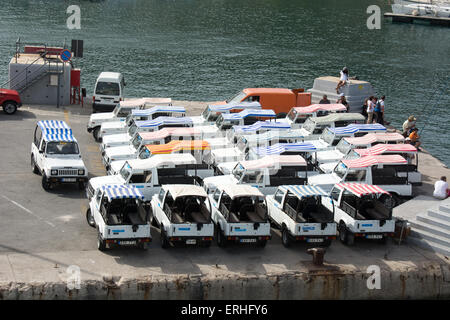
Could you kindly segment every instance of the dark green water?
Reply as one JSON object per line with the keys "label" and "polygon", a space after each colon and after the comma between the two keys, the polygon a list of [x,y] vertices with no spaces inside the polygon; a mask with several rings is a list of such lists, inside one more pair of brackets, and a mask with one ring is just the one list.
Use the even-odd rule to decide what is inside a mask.
{"label": "dark green water", "polygon": [[[387,115],[394,125],[399,126],[411,113],[417,116],[424,146],[450,166],[449,117],[450,28],[415,24],[394,24],[382,18],[381,30],[369,30],[366,26],[366,8],[373,3],[379,5],[384,13],[391,10],[386,1],[372,0],[139,0],[81,1],[45,0],[2,0],[0,14],[0,83],[7,81],[7,67],[14,50],[15,40],[19,37],[25,41],[40,41],[61,46],[64,40],[85,39],[85,58],[75,60],[76,65],[82,68],[82,84],[90,94],[98,73],[102,71],[121,71],[127,79],[126,94],[130,96],[166,96],[174,99],[211,101],[228,97],[244,87],[266,86],[271,87],[312,87],[314,77],[337,74],[340,68],[347,66],[352,74],[371,82],[378,93],[387,95]],[[77,3],[81,8],[81,30],[67,30],[66,25],[66,7]]]}

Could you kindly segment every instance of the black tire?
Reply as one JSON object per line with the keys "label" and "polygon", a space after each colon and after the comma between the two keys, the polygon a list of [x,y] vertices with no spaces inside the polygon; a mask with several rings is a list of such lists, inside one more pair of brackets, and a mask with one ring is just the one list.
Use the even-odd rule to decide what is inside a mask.
{"label": "black tire", "polygon": [[380,199],[380,200],[383,204],[385,206],[389,209],[391,209],[395,207],[397,203],[395,195],[394,195],[391,197],[387,195],[383,195]]}
{"label": "black tire", "polygon": [[200,244],[201,247],[205,248],[209,248],[211,245],[212,241],[202,241]]}
{"label": "black tire", "polygon": [[42,186],[44,190],[49,191],[51,189],[51,185],[50,180],[49,182],[45,174],[45,173],[42,175]]}
{"label": "black tire", "polygon": [[354,244],[354,234],[349,231],[346,226],[345,223],[341,222],[339,225],[339,237],[341,242],[346,245],[350,246]]}
{"label": "black tire", "polygon": [[146,242],[139,242],[138,244],[138,248],[141,250],[146,251],[148,248],[148,243]]}
{"label": "black tire", "polygon": [[31,155],[31,164],[32,172],[36,174],[39,174],[39,170],[35,162],[34,157],[35,156]]}
{"label": "black tire", "polygon": [[79,190],[85,190],[86,186],[86,183],[84,181],[80,181],[79,183],[78,181],[78,186]]}
{"label": "black tire", "polygon": [[165,249],[169,248],[170,245],[169,240],[168,240],[163,227],[161,227],[161,234],[160,236],[161,246],[164,250]]}
{"label": "black tire", "polygon": [[217,230],[217,238],[216,236],[217,241],[217,245],[222,248],[224,248],[228,245],[228,241],[225,237],[225,236],[220,227]]}
{"label": "black tire", "polygon": [[4,113],[10,115],[14,114],[17,110],[17,103],[13,101],[7,101],[2,104],[3,109]]}
{"label": "black tire", "polygon": [[102,240],[101,236],[99,232],[97,242],[97,247],[99,251],[105,251],[107,250],[106,246],[106,242],[103,238]]}
{"label": "black tire", "polygon": [[287,248],[290,247],[292,242],[290,237],[288,229],[284,226],[283,226],[282,230],[282,234],[281,239],[283,246]]}
{"label": "black tire", "polygon": [[100,142],[101,140],[101,138],[99,136],[100,131],[100,127],[98,126],[94,128],[92,132],[94,138],[96,142]]}
{"label": "black tire", "polygon": [[332,241],[331,239],[325,239],[321,245],[323,247],[329,247],[331,245]]}
{"label": "black tire", "polygon": [[267,240],[258,240],[257,242],[257,246],[263,248],[267,245]]}
{"label": "black tire", "polygon": [[95,220],[94,219],[91,212],[91,209],[89,208],[86,213],[86,218],[88,225],[94,228],[96,228]]}

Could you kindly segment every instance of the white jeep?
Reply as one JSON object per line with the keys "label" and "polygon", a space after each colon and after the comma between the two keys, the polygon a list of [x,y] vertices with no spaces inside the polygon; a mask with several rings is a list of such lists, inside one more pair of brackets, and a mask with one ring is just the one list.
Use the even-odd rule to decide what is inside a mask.
{"label": "white jeep", "polygon": [[338,225],[339,237],[342,242],[348,245],[353,245],[356,236],[368,239],[377,239],[384,243],[386,238],[394,236],[395,228],[395,220],[392,216],[392,206],[387,206],[386,201],[392,200],[388,192],[376,185],[372,185],[356,183],[340,183],[335,185],[330,194],[332,201],[325,198],[322,199],[322,204],[330,210],[334,210],[334,220]]}
{"label": "white jeep", "polygon": [[208,196],[202,187],[194,185],[183,185],[171,184],[162,186],[159,193],[154,195],[151,202],[152,214],[152,222],[159,227],[161,231],[161,247],[168,248],[170,244],[181,243],[189,245],[193,245],[197,244],[204,247],[210,247],[214,234],[214,224],[211,218],[210,206]]}
{"label": "white jeep", "polygon": [[270,225],[268,218],[266,201],[264,196],[257,188],[246,185],[224,184],[219,186],[213,193],[209,194],[209,198],[211,205],[212,219],[216,227],[217,233],[216,239],[219,246],[224,247],[230,242],[249,243],[255,243],[259,246],[264,247],[271,238]]}
{"label": "white jeep", "polygon": [[115,245],[122,246],[128,246],[133,245],[145,250],[148,243],[152,240],[150,228],[150,221],[149,208],[146,208],[143,203],[143,195],[135,188],[131,186],[119,185],[107,185],[98,189],[89,203],[89,208],[86,213],[86,217],[88,224],[92,227],[97,229],[98,233],[97,247],[101,252]]}
{"label": "white jeep", "polygon": [[46,190],[51,189],[53,185],[65,183],[77,183],[80,189],[84,189],[88,178],[88,171],[82,160],[78,144],[70,128],[64,121],[54,120],[43,120],[37,122],[34,132],[34,139],[31,145],[31,166],[34,173],[42,175],[42,187]]}
{"label": "white jeep", "polygon": [[336,224],[333,216],[334,212],[333,208],[325,207],[322,203],[322,199],[330,201],[328,194],[320,188],[306,185],[284,185],[279,187],[273,195],[266,196],[270,220],[281,229],[282,236],[281,237],[282,243],[285,247],[289,247],[292,241],[305,241],[308,243],[316,243],[327,246],[331,245],[331,240],[336,238]]}

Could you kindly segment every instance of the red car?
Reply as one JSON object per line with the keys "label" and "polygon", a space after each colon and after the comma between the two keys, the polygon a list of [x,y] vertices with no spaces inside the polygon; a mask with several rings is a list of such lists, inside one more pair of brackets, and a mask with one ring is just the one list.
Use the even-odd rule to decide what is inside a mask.
{"label": "red car", "polygon": [[16,90],[4,89],[0,89],[0,105],[2,106],[3,110],[6,114],[13,114],[18,110],[16,109],[22,106],[21,100],[19,94]]}

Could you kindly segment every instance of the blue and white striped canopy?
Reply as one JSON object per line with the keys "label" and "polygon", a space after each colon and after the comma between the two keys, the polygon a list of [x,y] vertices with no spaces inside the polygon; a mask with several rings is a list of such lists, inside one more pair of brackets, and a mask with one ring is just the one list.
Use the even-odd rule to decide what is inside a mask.
{"label": "blue and white striped canopy", "polygon": [[243,119],[247,117],[269,117],[274,118],[276,117],[276,113],[272,110],[268,109],[247,109],[237,113],[224,114],[222,115],[225,121],[226,120],[238,120]]}
{"label": "blue and white striped canopy", "polygon": [[154,106],[154,107],[146,109],[133,109],[132,111],[132,115],[135,116],[149,116],[155,113],[162,112],[164,112],[185,113],[186,111],[185,107],[181,106]]}
{"label": "blue and white striped canopy", "polygon": [[42,120],[37,122],[37,124],[41,129],[44,134],[68,134],[72,135],[72,129],[68,126],[66,122],[61,120]]}
{"label": "blue and white striped canopy", "polygon": [[242,125],[244,126],[235,125],[231,128],[236,132],[255,132],[262,129],[273,130],[287,130],[291,128],[290,124],[286,122],[261,121],[259,121],[251,125]]}
{"label": "blue and white striped canopy", "polygon": [[234,109],[261,109],[261,106],[259,102],[255,101],[253,102],[243,102],[235,104],[214,105],[210,105],[208,106],[209,110],[222,113],[226,113]]}
{"label": "blue and white striped canopy", "polygon": [[138,127],[158,127],[162,125],[168,124],[177,125],[192,125],[193,123],[191,118],[187,117],[156,117],[158,118],[152,120],[136,121],[137,128]]}
{"label": "blue and white striped canopy", "polygon": [[278,143],[268,147],[260,147],[255,149],[257,155],[261,156],[268,155],[272,155],[281,154],[284,152],[309,152],[316,151],[316,147],[313,144],[305,142],[307,143]]}
{"label": "blue and white striped canopy", "polygon": [[110,200],[115,199],[139,199],[143,200],[145,198],[144,197],[138,189],[132,186],[126,185],[104,185],[106,186],[102,186],[102,188],[105,192],[106,197]]}
{"label": "blue and white striped canopy", "polygon": [[359,132],[371,132],[375,131],[379,132],[388,130],[382,125],[377,123],[378,124],[350,124],[344,127],[330,128],[328,128],[331,132],[337,135],[342,134],[351,134]]}
{"label": "blue and white striped canopy", "polygon": [[305,185],[284,185],[279,187],[281,190],[286,191],[286,190],[290,192],[300,198],[311,196],[328,196],[328,194],[321,188],[317,186]]}
{"label": "blue and white striped canopy", "polygon": [[76,140],[74,136],[70,133],[64,134],[66,133],[62,133],[58,134],[44,134],[44,140],[47,141],[55,141],[72,142],[76,142]]}

